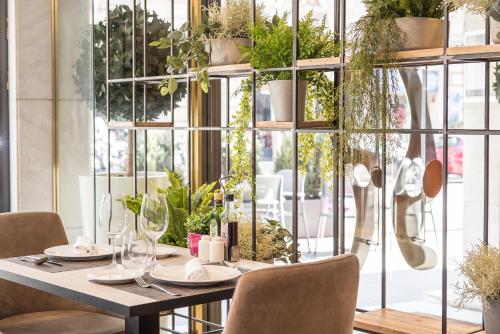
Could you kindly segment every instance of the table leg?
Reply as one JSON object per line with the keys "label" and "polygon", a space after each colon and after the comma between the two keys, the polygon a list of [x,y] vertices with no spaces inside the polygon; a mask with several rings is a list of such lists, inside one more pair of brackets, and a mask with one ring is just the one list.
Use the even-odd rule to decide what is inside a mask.
{"label": "table leg", "polygon": [[125,320],[125,334],[160,334],[159,321],[159,314],[153,314],[151,315],[147,315],[132,317],[127,317]]}

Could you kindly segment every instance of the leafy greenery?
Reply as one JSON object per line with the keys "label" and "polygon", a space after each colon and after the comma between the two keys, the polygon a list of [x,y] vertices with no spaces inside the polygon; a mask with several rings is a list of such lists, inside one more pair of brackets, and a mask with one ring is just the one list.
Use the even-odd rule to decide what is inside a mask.
{"label": "leafy greenery", "polygon": [[445,0],[364,0],[368,15],[371,15],[382,18],[411,17],[442,18],[444,16]]}
{"label": "leafy greenery", "polygon": [[[203,9],[206,15],[206,19],[210,28],[209,37],[215,39],[250,38],[249,26],[251,26],[253,14],[253,2],[250,0],[226,0],[222,6],[215,2]],[[263,8],[263,4],[256,4],[256,18],[259,19],[262,17]]]}
{"label": "leafy greenery", "polygon": [[456,9],[460,8],[464,8],[468,11],[474,14],[483,15],[489,13],[492,8],[493,4],[498,3],[496,0],[448,0],[448,3]]}
{"label": "leafy greenery", "polygon": [[[283,227],[279,221],[273,220],[265,219],[256,222],[257,226],[256,245],[257,245],[256,254],[256,260],[259,261],[264,262],[276,259],[285,263],[290,263],[292,260],[292,235],[287,229]],[[254,253],[252,250],[252,221],[246,218],[240,219],[238,230],[238,241],[240,248],[240,255],[242,259],[252,260]]]}
{"label": "leafy greenery", "polygon": [[220,217],[224,207],[212,207],[209,211],[196,213],[191,214],[188,218],[186,224],[187,232],[196,233],[207,235],[210,233],[210,226],[217,223],[217,221],[220,221]]}
{"label": "leafy greenery", "polygon": [[[169,225],[165,234],[160,239],[160,243],[185,247],[187,246],[187,230],[185,224],[189,216],[189,200],[188,198],[189,188],[185,183],[181,175],[172,171],[167,171],[167,175],[169,182],[169,187],[165,188],[157,188],[156,192],[165,194],[167,201],[169,221]],[[215,186],[215,182],[210,184],[206,184],[200,187],[193,195],[191,199],[191,206],[192,214],[198,214],[210,211],[209,206],[213,198],[213,189]],[[128,209],[136,215],[140,215],[142,199],[142,193],[137,196],[127,195],[125,201]]]}
{"label": "leafy greenery", "polygon": [[[440,18],[444,15],[444,10],[446,5],[444,0],[363,0],[367,10],[366,14],[353,24],[348,35],[347,48],[351,57],[350,61],[346,64],[343,83],[337,93],[337,98],[343,101],[336,116],[341,117],[345,131],[339,138],[340,151],[347,160],[359,160],[366,150],[374,151],[374,137],[362,134],[366,129],[384,129],[397,127],[401,121],[398,115],[399,103],[398,94],[398,79],[396,70],[393,64],[397,62],[396,52],[401,50],[407,37],[402,32],[396,22],[396,18],[412,16],[417,17]],[[398,140],[387,141],[391,147],[398,145]],[[389,157],[394,151],[390,146],[387,150]],[[343,167],[339,165],[339,171]]]}
{"label": "leafy greenery", "polygon": [[466,253],[464,261],[459,266],[460,273],[463,280],[456,285],[456,289],[459,295],[458,307],[462,308],[469,302],[479,297],[485,306],[487,300],[491,300],[500,301],[500,248],[489,245],[482,244],[475,246]]}
{"label": "leafy greenery", "polygon": [[[262,18],[250,29],[252,38],[256,43],[255,48],[247,47],[242,48],[243,54],[248,57],[253,68],[259,69],[288,67],[292,65],[293,43],[293,32],[291,27],[287,25],[287,13],[281,17],[273,16],[272,21]],[[231,144],[231,173],[233,177],[227,185],[227,189],[234,189],[245,180],[249,183],[253,183],[251,156],[248,149],[246,131],[252,118],[252,82],[250,78],[243,81],[238,92],[241,96],[238,110],[231,123],[234,130],[229,133],[228,140]],[[334,34],[327,29],[325,18],[317,25],[310,10],[300,21],[298,31],[299,59],[331,57],[337,55],[339,50]],[[302,71],[299,78],[308,82],[307,105],[305,115],[305,119],[322,119],[333,122],[335,114],[334,109],[335,88],[333,83],[325,73],[316,71]],[[287,80],[292,79],[292,73],[287,71],[261,73],[257,78],[257,89],[271,80]],[[301,157],[314,157],[316,146],[312,141],[304,141],[299,147]],[[306,167],[301,167],[301,171],[305,171]],[[330,147],[325,154],[330,154]],[[306,166],[305,160],[301,166]],[[325,170],[325,174],[329,172]]]}
{"label": "leafy greenery", "polygon": [[[199,23],[196,29],[192,29],[189,22],[185,22],[178,30],[171,31],[168,35],[150,43],[149,45],[156,47],[161,50],[166,49],[175,48],[175,54],[167,56],[167,72],[173,75],[183,73],[191,62],[195,63],[197,67],[196,75],[203,92],[207,93],[210,85],[208,72],[209,54],[206,49],[208,26],[204,23]],[[167,79],[162,80],[159,86],[160,93],[163,95],[172,94],[177,90],[178,86],[177,78],[171,77]]]}
{"label": "leafy greenery", "polygon": [[[74,81],[82,98],[89,102],[91,108],[94,96],[96,111],[101,117],[105,117],[107,108],[106,83],[106,21],[98,21],[93,25],[94,35],[94,46],[86,39],[80,43],[80,55],[75,65]],[[111,24],[109,42],[110,75],[114,78],[123,78],[132,77],[132,37],[131,33],[132,17],[132,9],[125,5],[118,5],[110,11],[109,15]],[[113,120],[132,120],[132,92],[129,87],[113,85],[109,92],[109,102],[112,108],[111,115]],[[154,40],[166,37],[170,28],[170,23],[160,18],[156,12],[148,10],[148,38]],[[148,75],[161,75],[166,73],[161,60],[171,51],[154,48],[148,48]],[[166,103],[152,92],[147,93],[148,118],[152,119],[156,118],[161,114],[170,112],[170,103]],[[143,54],[143,34],[136,34],[136,47],[137,59],[142,59],[139,55]],[[186,87],[182,85],[174,99],[174,107],[177,107],[179,102],[186,95]],[[136,6],[136,25],[142,26],[144,18],[144,11],[140,6]],[[93,76],[89,71],[92,65],[92,52],[94,52],[94,91],[89,90]],[[136,75],[144,75],[144,67],[142,61],[137,61],[136,66]],[[137,103],[136,108],[137,115],[143,115],[143,103]]]}

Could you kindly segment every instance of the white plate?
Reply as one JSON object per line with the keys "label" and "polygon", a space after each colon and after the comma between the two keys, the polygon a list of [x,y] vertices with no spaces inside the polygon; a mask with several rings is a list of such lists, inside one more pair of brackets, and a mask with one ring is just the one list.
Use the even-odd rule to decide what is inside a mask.
{"label": "white plate", "polygon": [[[57,246],[46,249],[44,252],[47,256],[68,260],[74,260],[79,261],[92,260],[104,258],[107,256],[112,255],[112,246],[106,245],[95,245],[93,253],[87,254],[76,253],[74,250],[74,245],[60,245],[62,246]],[[120,248],[116,247],[115,251],[116,253],[120,252]]]}
{"label": "white plate", "polygon": [[[166,245],[158,244],[157,247],[156,252],[157,258],[165,258],[174,254],[177,252],[177,249]],[[139,252],[147,253],[147,246],[142,244],[136,247]]]}
{"label": "white plate", "polygon": [[185,265],[179,265],[177,266],[166,266],[158,268],[150,272],[150,276],[156,279],[170,283],[185,286],[205,286],[214,285],[222,282],[229,281],[241,276],[241,272],[235,269],[229,267],[210,265],[204,266],[208,274],[209,280],[185,280]]}
{"label": "white plate", "polygon": [[136,278],[142,276],[143,272],[138,270],[130,269],[113,269],[97,268],[93,268],[87,275],[87,279],[92,282],[96,283],[105,284],[120,284],[127,283],[132,281]]}

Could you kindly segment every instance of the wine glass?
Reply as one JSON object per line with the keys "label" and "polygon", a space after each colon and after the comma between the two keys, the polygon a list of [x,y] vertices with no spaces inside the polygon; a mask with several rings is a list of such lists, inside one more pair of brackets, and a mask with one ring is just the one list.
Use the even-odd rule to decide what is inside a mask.
{"label": "wine glass", "polygon": [[112,257],[112,263],[104,268],[108,269],[122,269],[123,267],[116,262],[116,240],[123,234],[127,227],[127,210],[124,203],[124,197],[123,195],[107,193],[102,196],[102,198],[99,213],[99,217],[98,221],[101,229],[111,241],[113,254]]}
{"label": "wine glass", "polygon": [[164,194],[144,194],[142,201],[140,219],[142,229],[144,233],[149,239],[153,241],[153,254],[152,261],[155,267],[158,266],[156,258],[156,254],[157,242],[166,231],[168,227],[168,210],[166,198]]}
{"label": "wine glass", "polygon": [[146,240],[142,240],[137,237],[137,233],[135,231],[131,231],[121,239],[123,239],[121,254],[121,261],[125,268],[132,270],[136,270],[141,277],[144,273],[149,259],[149,246]]}

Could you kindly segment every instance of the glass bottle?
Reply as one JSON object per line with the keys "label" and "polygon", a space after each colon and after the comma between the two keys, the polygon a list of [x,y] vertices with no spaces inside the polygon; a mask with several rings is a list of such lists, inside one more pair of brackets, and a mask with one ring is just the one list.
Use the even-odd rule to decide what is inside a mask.
{"label": "glass bottle", "polygon": [[222,192],[215,192],[214,195],[214,201],[212,214],[210,224],[210,235],[212,238],[221,236],[221,214],[223,210],[224,205],[223,204],[223,196]]}
{"label": "glass bottle", "polygon": [[221,235],[225,243],[226,248],[225,255],[225,259],[231,262],[235,262],[239,261],[240,251],[238,243],[238,212],[235,207],[234,198],[234,194],[227,194],[225,198],[225,206],[224,210],[221,215],[221,229],[222,227]]}

